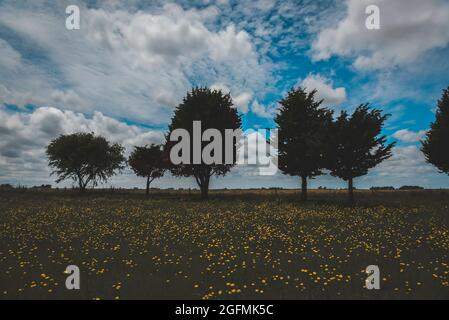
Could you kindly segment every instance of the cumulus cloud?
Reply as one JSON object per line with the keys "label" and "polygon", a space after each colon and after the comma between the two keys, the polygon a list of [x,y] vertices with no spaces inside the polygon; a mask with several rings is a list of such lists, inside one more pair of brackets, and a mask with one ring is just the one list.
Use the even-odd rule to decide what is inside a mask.
{"label": "cumulus cloud", "polygon": [[417,146],[408,146],[406,147],[395,147],[392,152],[393,156],[389,159],[385,161],[375,168],[374,172],[378,174],[382,177],[387,177],[391,179],[401,180],[401,178],[409,178],[417,181],[416,177],[428,174],[435,174],[439,171],[427,163],[423,154]]}
{"label": "cumulus cloud", "polygon": [[248,105],[252,98],[253,98],[253,94],[252,92],[244,91],[242,92],[241,90],[237,89],[234,91],[229,88],[229,86],[223,83],[216,83],[212,85],[211,84],[211,89],[217,90],[221,90],[223,93],[230,94],[233,101],[234,105],[237,109],[239,111],[243,113],[247,113],[248,111]]}
{"label": "cumulus cloud", "polygon": [[[429,0],[425,1],[417,0],[346,0],[347,7],[346,14],[335,26],[328,27],[319,32],[312,46],[312,55],[315,60],[326,60],[335,55],[355,58],[354,66],[359,69],[378,69],[411,63],[428,51],[435,48],[445,48],[449,43],[449,3],[444,0]],[[365,21],[367,17],[365,10],[368,5],[377,5],[380,9],[380,15],[381,25],[380,30],[368,30],[365,26]]]}
{"label": "cumulus cloud", "polygon": [[253,96],[252,93],[248,92],[242,92],[242,93],[234,97],[233,96],[233,101],[237,107],[240,112],[247,113],[248,111],[248,105]]}
{"label": "cumulus cloud", "polygon": [[[71,31],[65,29],[60,12],[64,12],[62,3],[54,9],[41,5],[39,10],[29,9],[11,2],[0,5],[0,25],[12,30],[28,53],[21,58],[19,51],[13,49],[9,39],[0,42],[0,64],[15,65],[15,71],[1,68],[2,90],[7,93],[1,96],[2,102],[45,105],[57,105],[62,108],[83,112],[92,112],[96,110],[113,117],[123,117],[160,125],[168,120],[172,109],[193,85],[208,85],[218,82],[233,83],[232,91],[236,93],[235,98],[242,112],[246,112],[252,91],[262,95],[270,75],[269,66],[261,62],[249,34],[231,22],[215,31],[208,22],[215,20],[219,11],[213,6],[203,9],[185,9],[175,4],[166,4],[157,10],[145,11],[126,11],[122,9],[92,8],[80,6],[82,19],[81,30]],[[34,63],[37,56],[40,63]]]}
{"label": "cumulus cloud", "polygon": [[396,131],[393,135],[393,137],[401,141],[408,142],[417,142],[421,141],[424,137],[427,131],[426,130],[422,130],[417,132],[411,131],[407,129],[403,129]]}
{"label": "cumulus cloud", "polygon": [[277,109],[274,105],[270,105],[266,106],[262,104],[260,104],[256,99],[251,106],[251,111],[258,116],[262,118],[272,118],[276,115]]}
{"label": "cumulus cloud", "polygon": [[303,87],[305,87],[308,91],[317,90],[316,97],[319,99],[324,99],[323,103],[328,106],[333,105],[338,105],[346,101],[346,89],[343,87],[333,88],[333,84],[332,81],[320,75],[316,74],[310,74],[299,84]]}
{"label": "cumulus cloud", "polygon": [[248,34],[244,31],[238,31],[233,24],[218,32],[211,31],[204,25],[204,21],[215,17],[216,10],[207,9],[202,11],[193,9],[185,11],[176,4],[165,4],[162,14],[153,14],[141,12],[134,14],[121,11],[109,12],[100,9],[88,11],[88,17],[87,22],[88,38],[109,48],[119,50],[130,49],[141,59],[134,62],[152,66],[162,63],[183,63],[190,64],[194,59],[205,55],[210,57],[214,62],[227,61],[234,62],[238,59],[246,59],[255,54]]}
{"label": "cumulus cloud", "polygon": [[128,153],[135,146],[163,142],[164,136],[162,131],[144,130],[139,127],[121,122],[106,116],[96,111],[90,119],[83,114],[51,107],[41,107],[30,113],[20,112],[11,113],[4,108],[0,108],[0,131],[2,138],[0,142],[0,170],[2,179],[19,180],[26,178],[41,178],[48,179],[48,172],[45,153],[45,148],[51,140],[62,134],[67,134],[77,132],[93,132],[103,136],[112,142],[118,142],[125,146]]}
{"label": "cumulus cloud", "polygon": [[70,89],[66,91],[58,90],[54,90],[51,94],[51,98],[52,104],[59,105],[63,105],[67,107],[80,107],[84,105],[85,103],[80,97],[77,93]]}
{"label": "cumulus cloud", "polygon": [[20,63],[21,59],[21,55],[14,49],[9,45],[9,43],[2,39],[0,39],[0,66],[4,68],[13,69],[15,69]]}

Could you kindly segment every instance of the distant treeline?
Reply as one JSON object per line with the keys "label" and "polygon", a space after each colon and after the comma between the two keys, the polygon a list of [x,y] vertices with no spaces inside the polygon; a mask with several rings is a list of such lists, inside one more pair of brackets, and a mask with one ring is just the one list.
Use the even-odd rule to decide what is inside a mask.
{"label": "distant treeline", "polygon": [[[60,190],[74,190],[78,188],[72,187],[64,187],[60,188],[58,187],[54,188],[49,184],[44,184],[37,186],[30,186],[30,187],[22,185],[15,186],[11,184],[1,184],[0,189],[34,189],[47,190],[51,189]],[[391,186],[387,186],[381,187],[377,186],[369,188],[369,190],[376,191],[382,191],[405,190],[424,190],[425,188],[418,186],[402,186],[398,188]],[[271,187],[269,188],[263,187],[259,188],[231,188],[213,189],[216,190],[230,191],[247,190],[270,190],[275,191],[290,190],[292,189],[286,189],[282,187]],[[173,191],[198,191],[200,188],[174,188],[170,187],[168,188],[151,188],[151,190],[160,191],[160,190]],[[117,187],[111,187],[105,188],[99,190],[142,190],[142,188],[136,187],[127,188]],[[319,186],[316,190],[346,190],[342,188],[331,188]]]}
{"label": "distant treeline", "polygon": [[401,187],[397,189],[391,186],[388,186],[384,187],[372,187],[369,189],[375,191],[380,190],[378,191],[387,190],[424,190],[424,188],[420,186],[401,186]]}

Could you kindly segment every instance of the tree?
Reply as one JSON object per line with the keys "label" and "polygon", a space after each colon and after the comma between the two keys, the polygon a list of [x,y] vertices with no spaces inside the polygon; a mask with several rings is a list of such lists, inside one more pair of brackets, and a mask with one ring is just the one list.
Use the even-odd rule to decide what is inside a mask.
{"label": "tree", "polygon": [[[217,129],[223,138],[226,135],[225,130],[227,129],[236,130],[241,128],[241,120],[229,94],[224,94],[219,90],[212,90],[208,88],[199,88],[197,87],[188,92],[183,101],[176,109],[170,125],[167,140],[166,150],[170,151],[174,144],[169,138],[175,129],[185,129],[191,138],[189,144],[190,150],[192,150],[189,155],[190,161],[170,166],[170,170],[174,176],[183,177],[188,177],[193,176],[201,190],[201,195],[202,199],[207,199],[211,176],[225,176],[235,164],[235,154],[238,142],[234,140],[232,144],[233,158],[233,163],[224,162],[225,152],[222,152],[222,161],[210,163],[205,162],[201,156],[205,148],[209,143],[202,140],[204,132],[209,129]],[[196,137],[193,131],[194,121],[201,121],[201,132],[199,137]],[[224,138],[219,141],[214,139],[214,143],[218,144],[221,150],[225,150],[225,143]],[[199,161],[194,160],[196,150],[201,153]],[[194,149],[194,144],[199,145],[201,150]]]}
{"label": "tree", "polygon": [[56,181],[58,183],[66,179],[71,179],[77,182],[81,191],[85,190],[89,183],[96,187],[99,182],[107,182],[108,178],[114,175],[116,170],[123,170],[125,159],[123,155],[124,148],[118,144],[110,144],[104,137],[96,136],[92,133],[73,133],[75,134],[62,135],[52,141],[48,146],[46,151],[49,161],[49,166],[53,168],[51,175],[56,174],[58,177]]}
{"label": "tree", "polygon": [[154,180],[163,176],[166,170],[166,166],[163,160],[163,153],[162,146],[152,144],[151,146],[139,147],[135,147],[130,156],[128,162],[129,165],[137,176],[143,177],[147,179],[146,186],[146,195],[148,198],[149,194],[150,185]]}
{"label": "tree", "polygon": [[332,175],[340,178],[348,182],[348,190],[350,203],[354,201],[353,188],[353,179],[367,174],[369,169],[374,167],[392,155],[391,151],[395,143],[386,144],[386,136],[380,136],[383,125],[389,115],[382,115],[381,110],[370,110],[369,104],[363,104],[358,107],[350,117],[347,112],[343,111],[333,124],[331,144],[332,146],[329,156],[329,168]]}
{"label": "tree", "polygon": [[431,129],[427,132],[426,137],[422,143],[422,150],[428,163],[430,163],[438,168],[443,173],[449,174],[449,149],[448,145],[449,137],[449,87],[443,91],[443,94],[437,105],[436,116],[435,122],[431,124]]}
{"label": "tree", "polygon": [[307,200],[307,179],[323,174],[322,170],[326,165],[326,152],[328,132],[332,121],[332,113],[327,109],[321,107],[322,102],[315,99],[316,90],[307,93],[304,88],[299,87],[289,91],[287,97],[281,100],[279,112],[275,119],[278,126],[278,161],[279,169],[286,174],[300,177],[301,181],[301,200]]}

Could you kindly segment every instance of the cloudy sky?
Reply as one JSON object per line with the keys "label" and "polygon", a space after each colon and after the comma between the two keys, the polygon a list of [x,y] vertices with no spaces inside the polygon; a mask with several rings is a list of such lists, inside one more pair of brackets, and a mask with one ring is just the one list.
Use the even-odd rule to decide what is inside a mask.
{"label": "cloudy sky", "polygon": [[[128,1],[102,0],[94,1],[0,0],[0,183],[31,185],[54,182],[54,178],[50,177],[44,150],[49,141],[61,134],[79,131],[93,131],[125,146],[129,152],[133,146],[162,141],[174,108],[192,86],[207,86],[229,91],[242,117],[244,129],[274,127],[273,119],[279,99],[293,86],[301,85],[309,89],[316,88],[325,105],[336,111],[353,109],[364,101],[391,114],[384,131],[390,141],[397,141],[393,157],[355,181],[358,187],[413,184],[428,187],[449,187],[449,177],[426,164],[419,150],[419,143],[435,116],[434,111],[442,90],[449,86],[449,2],[445,0],[302,0],[277,0]],[[250,168],[239,167],[226,177],[213,181],[212,187],[298,187],[298,179],[284,176],[262,177]],[[81,15],[81,30],[67,30],[65,9],[68,5],[78,5]],[[380,8],[381,27],[378,31],[365,28],[366,7],[373,4]],[[126,187],[144,185],[142,181],[127,171],[107,184]],[[192,179],[178,179],[168,176],[155,183],[159,187],[194,187]],[[341,187],[344,183],[327,175],[313,181],[312,186]]]}

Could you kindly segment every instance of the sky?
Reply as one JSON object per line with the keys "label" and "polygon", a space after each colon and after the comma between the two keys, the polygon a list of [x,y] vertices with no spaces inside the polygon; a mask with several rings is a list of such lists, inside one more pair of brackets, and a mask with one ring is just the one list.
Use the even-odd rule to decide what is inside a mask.
{"label": "sky", "polygon": [[[293,87],[302,86],[309,90],[317,89],[317,94],[325,106],[338,113],[343,110],[351,112],[359,105],[366,102],[390,115],[383,131],[389,142],[396,141],[392,157],[355,181],[355,187],[418,185],[429,188],[449,188],[449,177],[426,163],[420,149],[420,142],[435,117],[435,108],[443,89],[449,87],[449,1],[443,0],[276,0],[126,1],[104,0],[92,1],[0,0],[0,183],[30,186],[44,184],[56,185],[48,167],[45,152],[46,145],[57,136],[80,131],[97,133],[124,145],[128,153],[136,146],[162,142],[174,109],[193,86],[206,86],[229,92],[241,116],[244,129],[273,128],[279,100]],[[299,178],[279,174],[261,177],[253,167],[237,166],[227,176],[212,181],[211,188],[299,187]],[[145,183],[128,169],[108,182],[104,187],[143,187]],[[194,179],[167,176],[154,182],[154,187],[195,188]],[[66,8],[76,4],[80,10],[80,30],[66,29]],[[364,25],[368,16],[365,11],[368,5],[376,5],[380,10],[380,29],[370,30]],[[311,181],[311,187],[345,187],[344,181],[325,175]],[[71,180],[59,186],[72,186]]]}

